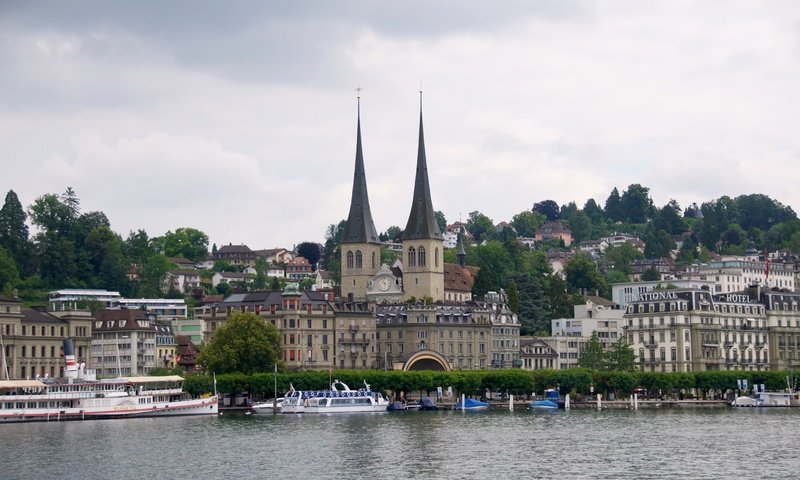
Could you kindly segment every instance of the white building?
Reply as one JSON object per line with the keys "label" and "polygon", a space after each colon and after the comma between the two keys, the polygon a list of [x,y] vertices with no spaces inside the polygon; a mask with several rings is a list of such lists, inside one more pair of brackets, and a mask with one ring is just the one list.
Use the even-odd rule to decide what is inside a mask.
{"label": "white building", "polygon": [[97,302],[106,308],[113,308],[118,306],[118,302],[122,297],[119,292],[96,289],[64,289],[49,292],[48,297],[49,310],[54,311],[75,310],[81,308],[87,308],[87,303]]}
{"label": "white building", "polygon": [[92,337],[90,350],[91,360],[91,367],[95,369],[98,376],[107,377],[147,375],[151,369],[160,366],[156,361],[156,332],[154,316],[142,310],[99,310],[92,326]]}
{"label": "white building", "polygon": [[232,284],[236,283],[249,284],[253,283],[255,279],[255,275],[253,274],[233,272],[217,272],[212,277],[212,286],[215,287],[221,283],[225,283]]}
{"label": "white building", "polygon": [[670,280],[617,283],[611,285],[612,293],[612,300],[623,309],[632,302],[639,300],[640,295],[650,292],[657,289],[665,289],[669,286],[683,289],[685,288],[706,289],[712,294],[716,293],[716,286],[714,281],[697,279],[670,279]]}
{"label": "white building", "polygon": [[686,272],[681,274],[681,278],[695,280],[705,280],[713,282],[717,293],[723,293],[740,292],[752,285],[757,284],[763,287],[785,289],[796,291],[795,278],[793,268],[781,263],[770,263],[768,271],[766,262],[762,261],[742,260],[723,260],[705,264],[688,266]]}
{"label": "white building", "polygon": [[200,276],[199,271],[192,269],[178,269],[167,272],[164,284],[167,290],[171,290],[182,293],[187,293],[192,291],[192,290],[200,287]]}
{"label": "white building", "polygon": [[574,318],[551,319],[551,327],[552,337],[542,337],[558,354],[558,369],[576,368],[580,353],[589,341],[592,333],[596,331],[599,342],[607,349],[624,335],[623,309],[618,305],[601,297],[589,296],[585,304],[574,306]]}
{"label": "white building", "polygon": [[157,316],[158,320],[170,320],[173,318],[187,318],[188,314],[188,310],[184,299],[166,299],[161,298],[157,299],[119,299],[119,308],[133,310],[144,310]]}

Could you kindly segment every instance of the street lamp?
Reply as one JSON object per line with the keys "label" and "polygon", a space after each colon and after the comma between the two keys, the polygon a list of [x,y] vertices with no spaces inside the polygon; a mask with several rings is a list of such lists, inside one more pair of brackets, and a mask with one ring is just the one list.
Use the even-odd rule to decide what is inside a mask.
{"label": "street lamp", "polygon": [[274,416],[277,412],[277,405],[278,401],[277,392],[277,361],[274,365],[274,386],[273,407],[273,414]]}

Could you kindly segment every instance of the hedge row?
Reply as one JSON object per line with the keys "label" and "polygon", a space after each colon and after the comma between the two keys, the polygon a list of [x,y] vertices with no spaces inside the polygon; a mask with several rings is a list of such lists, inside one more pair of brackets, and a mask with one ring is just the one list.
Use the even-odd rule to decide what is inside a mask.
{"label": "hedge row", "polygon": [[[746,379],[749,385],[764,384],[767,390],[783,390],[787,384],[787,373],[772,371],[753,372],[745,371],[712,371],[679,373],[649,372],[593,372],[583,369],[529,371],[516,369],[501,370],[461,371],[442,372],[432,371],[335,370],[331,376],[327,371],[282,373],[277,374],[277,391],[279,397],[292,386],[297,390],[319,390],[329,388],[331,379],[339,379],[353,389],[361,388],[366,381],[373,390],[397,394],[401,392],[421,392],[428,395],[435,394],[437,387],[451,388],[455,394],[463,393],[469,396],[480,396],[487,390],[519,395],[540,394],[547,388],[557,388],[561,394],[588,394],[592,391],[607,394],[613,391],[617,397],[626,397],[636,388],[642,388],[653,394],[668,394],[680,391],[687,393],[693,389],[702,397],[712,390],[721,392],[738,389],[738,379]],[[256,398],[272,398],[275,380],[272,373],[257,373],[250,375],[233,373],[216,376],[216,390],[221,393],[235,393],[248,392]],[[194,396],[214,390],[212,377],[204,374],[188,375],[183,387]]]}

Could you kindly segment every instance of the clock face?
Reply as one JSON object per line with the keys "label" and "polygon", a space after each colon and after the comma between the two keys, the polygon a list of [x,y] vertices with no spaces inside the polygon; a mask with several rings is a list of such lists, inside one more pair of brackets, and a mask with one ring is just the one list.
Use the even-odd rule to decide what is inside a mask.
{"label": "clock face", "polygon": [[377,281],[377,285],[378,289],[382,291],[386,291],[390,288],[391,284],[390,278],[386,277],[382,277]]}

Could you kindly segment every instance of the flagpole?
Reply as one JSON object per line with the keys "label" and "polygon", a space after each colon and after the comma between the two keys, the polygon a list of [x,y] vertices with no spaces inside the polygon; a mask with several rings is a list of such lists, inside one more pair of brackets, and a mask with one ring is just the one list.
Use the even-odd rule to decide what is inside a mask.
{"label": "flagpole", "polygon": [[277,405],[278,401],[277,394],[277,363],[275,363],[274,368],[274,388],[273,409],[273,414],[274,416],[277,412]]}

